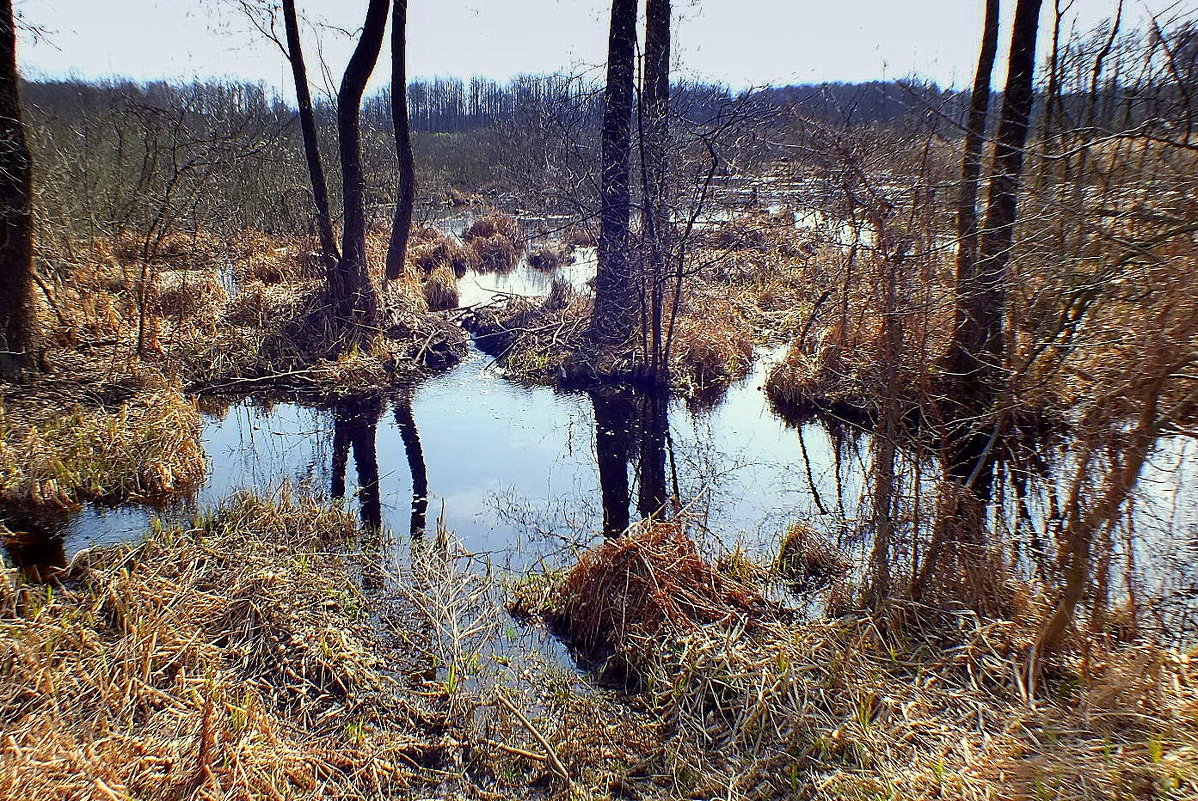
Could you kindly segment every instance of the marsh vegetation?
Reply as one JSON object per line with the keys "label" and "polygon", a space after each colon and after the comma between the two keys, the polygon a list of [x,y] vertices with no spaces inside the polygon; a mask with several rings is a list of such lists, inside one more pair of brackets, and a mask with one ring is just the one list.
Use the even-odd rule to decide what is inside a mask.
{"label": "marsh vegetation", "polygon": [[[990,2],[972,91],[903,82],[729,91],[671,77],[671,3],[613,0],[604,74],[406,82],[403,2],[372,1],[336,98],[309,97],[293,4],[240,4],[255,29],[281,47],[300,87],[298,110],[258,85],[19,80],[8,3],[2,18],[10,73],[0,81],[7,236],[0,246],[0,798],[460,797],[1129,799],[1198,797],[1198,679],[1190,662],[1198,625],[1198,144],[1198,20],[1178,9],[1133,30],[1118,3],[1098,30],[1072,34],[1068,4],[1018,0],[1002,87],[991,88],[998,2]],[[364,93],[391,13],[393,77],[407,92]]]}

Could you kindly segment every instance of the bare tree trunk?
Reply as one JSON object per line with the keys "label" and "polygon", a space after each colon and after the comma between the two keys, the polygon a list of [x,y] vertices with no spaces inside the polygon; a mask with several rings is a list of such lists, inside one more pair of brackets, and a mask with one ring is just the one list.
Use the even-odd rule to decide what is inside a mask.
{"label": "bare tree trunk", "polygon": [[378,322],[378,300],[366,264],[365,244],[366,226],[364,180],[361,164],[360,129],[360,106],[365,87],[379,54],[384,36],[389,0],[370,0],[361,36],[344,74],[339,90],[337,115],[344,204],[341,259],[330,283],[330,294],[337,318],[362,326],[372,326]]}
{"label": "bare tree trunk", "polygon": [[978,409],[991,407],[999,387],[1004,350],[1003,324],[1006,289],[1006,270],[1014,240],[1020,183],[1032,101],[1036,43],[1041,0],[1017,0],[1002,110],[976,271],[976,291],[970,293],[969,307],[958,336],[967,357],[971,360],[970,372],[978,377],[973,387]]}
{"label": "bare tree trunk", "polygon": [[977,367],[965,349],[963,338],[970,319],[972,298],[977,289],[978,277],[976,273],[978,237],[977,203],[991,91],[990,83],[997,47],[999,20],[999,0],[986,0],[982,42],[972,90],[964,144],[964,152],[957,210],[957,226],[958,246],[956,263],[955,336],[949,356],[948,371],[952,377],[948,394],[953,397],[959,393],[952,391]]}
{"label": "bare tree trunk", "polygon": [[283,0],[283,5],[288,60],[291,66],[296,90],[298,110],[307,166],[316,210],[316,226],[326,270],[332,269],[339,257],[332,225],[326,180],[318,142],[316,125],[303,55],[295,4],[295,0]]}
{"label": "bare tree trunk", "polygon": [[644,229],[647,246],[646,278],[648,324],[647,363],[649,374],[659,383],[667,383],[668,355],[663,352],[662,327],[667,258],[670,251],[670,215],[666,197],[667,167],[667,151],[669,138],[670,62],[671,0],[647,0],[645,49],[642,96],[642,170],[644,194]]}
{"label": "bare tree trunk", "polygon": [[612,0],[607,76],[601,137],[601,200],[595,304],[589,334],[597,342],[608,344],[625,344],[631,337],[635,326],[638,301],[629,249],[629,221],[631,209],[629,167],[633,102],[636,0]]}
{"label": "bare tree trunk", "polygon": [[17,70],[15,26],[11,0],[0,0],[0,377],[16,379],[25,372],[36,368],[37,330],[33,294],[34,270],[32,232],[32,192],[31,159],[23,126],[19,95],[19,79]]}
{"label": "bare tree trunk", "polygon": [[397,198],[386,262],[386,274],[389,280],[398,278],[403,275],[408,238],[412,220],[415,195],[415,174],[407,102],[406,53],[406,32],[407,0],[394,0],[392,23],[392,67],[391,96],[392,114],[398,165],[398,177]]}

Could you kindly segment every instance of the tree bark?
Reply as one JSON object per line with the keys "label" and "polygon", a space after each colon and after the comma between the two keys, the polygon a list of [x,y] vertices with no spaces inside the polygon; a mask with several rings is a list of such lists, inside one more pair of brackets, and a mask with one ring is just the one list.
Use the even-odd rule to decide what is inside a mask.
{"label": "tree bark", "polygon": [[33,292],[34,284],[31,158],[22,121],[16,54],[15,23],[11,0],[0,0],[0,377],[16,379],[37,367],[37,328]]}
{"label": "tree bark", "polygon": [[374,326],[378,321],[378,300],[366,265],[365,242],[366,228],[364,180],[361,163],[360,130],[360,105],[366,84],[377,60],[384,37],[389,0],[370,0],[362,32],[345,72],[339,89],[337,115],[344,205],[341,258],[330,282],[330,295],[337,317],[361,327]]}
{"label": "tree bark", "polygon": [[[999,20],[999,0],[986,0],[982,42],[972,90],[964,144],[964,153],[958,199],[957,218],[958,249],[956,262],[955,337],[951,348],[948,366],[950,387],[967,379],[976,364],[965,349],[964,339],[973,313],[972,303],[978,288],[977,263],[978,231],[977,204],[991,90],[991,78],[997,47]],[[947,395],[954,397],[960,395],[951,388]]]}
{"label": "tree bark", "polygon": [[1004,350],[1004,309],[1006,297],[1006,270],[1012,249],[1017,218],[1018,199],[1030,113],[1033,100],[1033,84],[1038,26],[1041,0],[1017,0],[1001,117],[996,139],[996,147],[974,283],[977,289],[971,293],[969,307],[958,335],[969,363],[968,370],[977,380],[972,383],[979,408],[989,409],[999,388]]}
{"label": "tree bark", "polygon": [[647,0],[645,48],[642,96],[642,170],[644,194],[644,230],[647,242],[646,286],[647,300],[647,365],[650,375],[659,383],[668,383],[668,354],[663,352],[663,312],[666,277],[666,264],[670,250],[670,215],[666,197],[668,159],[670,80],[670,40],[671,0]]}
{"label": "tree bark", "polygon": [[331,269],[339,258],[331,218],[326,179],[319,149],[316,124],[300,37],[295,0],[282,0],[286,37],[287,57],[292,69],[297,98],[298,111],[306,161],[316,210],[316,226],[326,270]]}
{"label": "tree bark", "polygon": [[634,76],[634,54],[636,38],[636,0],[612,0],[608,61],[601,138],[601,199],[595,303],[589,334],[596,342],[612,345],[626,344],[632,336],[637,318],[638,300],[629,249],[629,222],[631,209],[629,169]]}
{"label": "tree bark", "polygon": [[386,274],[389,279],[397,279],[403,274],[408,240],[412,220],[415,195],[415,174],[407,103],[406,52],[406,34],[407,0],[394,0],[392,20],[392,61],[391,104],[398,168],[397,198],[386,262]]}

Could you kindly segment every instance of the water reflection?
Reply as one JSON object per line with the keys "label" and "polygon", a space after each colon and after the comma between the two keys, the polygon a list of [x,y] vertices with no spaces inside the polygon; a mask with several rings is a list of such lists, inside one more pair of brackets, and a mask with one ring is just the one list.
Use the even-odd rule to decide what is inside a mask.
{"label": "water reflection", "polygon": [[360,517],[367,530],[378,531],[382,525],[382,512],[379,465],[377,451],[377,427],[383,412],[383,399],[369,395],[339,400],[333,407],[332,476],[330,493],[333,498],[344,498],[346,494],[346,475],[348,458],[352,450],[357,477]]}
{"label": "water reflection", "polygon": [[427,470],[422,447],[414,416],[411,395],[406,393],[396,399],[394,409],[394,418],[404,447],[412,482],[412,493],[411,514],[409,530],[413,537],[421,537],[425,534],[429,490]]}
{"label": "water reflection", "polygon": [[663,516],[669,499],[666,476],[667,446],[669,439],[669,396],[665,391],[643,392],[625,388],[606,387],[587,391],[594,411],[595,431],[595,450],[603,512],[603,534],[607,537],[619,536],[631,524],[632,493],[630,483],[630,471],[636,478],[636,508],[640,517]]}

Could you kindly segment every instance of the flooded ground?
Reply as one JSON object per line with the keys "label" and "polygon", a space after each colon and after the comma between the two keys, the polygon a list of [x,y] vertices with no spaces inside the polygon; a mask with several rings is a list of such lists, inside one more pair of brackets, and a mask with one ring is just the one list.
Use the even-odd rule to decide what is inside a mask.
{"label": "flooded ground", "polygon": [[[163,508],[136,506],[111,509],[90,505],[75,513],[38,519],[8,515],[10,529],[53,534],[9,547],[9,556],[21,564],[61,563],[81,548],[137,537],[156,515],[175,520],[216,503],[239,488],[273,492],[285,481],[329,497],[344,497],[369,524],[385,526],[402,546],[410,532],[434,531],[439,517],[469,551],[498,569],[516,574],[574,563],[579,551],[673,497],[681,499],[697,539],[713,554],[738,548],[759,559],[772,559],[789,524],[803,522],[822,534],[859,566],[869,550],[871,434],[847,423],[822,418],[790,426],[772,411],[762,388],[778,351],[761,350],[752,373],[712,406],[695,410],[679,399],[648,399],[630,394],[567,392],[508,381],[490,358],[473,348],[468,358],[451,370],[383,399],[349,399],[328,408],[245,399],[205,418],[203,441],[209,463],[208,481],[193,495]],[[1119,594],[1136,596],[1172,628],[1190,630],[1198,577],[1198,442],[1179,437],[1163,439],[1142,478],[1140,494],[1126,520]],[[1052,549],[1043,548],[1053,524],[1048,496],[1061,480],[1048,474],[1033,486],[1023,527],[1008,525],[1015,511],[1006,507],[1000,519],[1028,573],[1052,573]],[[462,306],[485,303],[502,294],[545,295],[554,276],[522,265],[510,273],[469,273],[460,283]],[[938,468],[932,460],[907,456],[902,490],[910,502],[932,506]],[[594,270],[594,250],[580,250],[576,261],[556,273],[582,291]],[[1067,448],[1054,461],[1068,464]]]}

